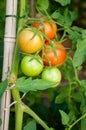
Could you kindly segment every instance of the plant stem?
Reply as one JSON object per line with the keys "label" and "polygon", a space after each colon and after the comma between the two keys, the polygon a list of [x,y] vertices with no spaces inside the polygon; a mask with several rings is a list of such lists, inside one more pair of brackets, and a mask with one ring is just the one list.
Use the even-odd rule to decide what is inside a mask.
{"label": "plant stem", "polygon": [[12,95],[14,99],[15,102],[16,100],[15,109],[15,130],[22,130],[22,125],[23,115],[22,102],[20,98],[20,96],[19,92],[15,86],[12,90]]}
{"label": "plant stem", "polygon": [[[20,56],[18,44],[18,37],[20,29],[23,27],[24,23],[24,18],[20,18],[18,24],[17,38],[16,43],[14,55],[12,68],[12,72],[11,73],[16,76],[17,76],[18,72],[18,68]],[[20,16],[24,16],[25,14],[25,0],[20,0]]]}
{"label": "plant stem", "polygon": [[33,111],[28,107],[25,105],[24,106],[23,111],[27,113],[34,118],[37,122],[38,123],[46,130],[50,130],[50,129],[42,119]]}
{"label": "plant stem", "polygon": [[16,114],[15,112],[16,116],[15,114],[16,119],[15,117],[16,123],[15,121],[16,127],[15,125],[15,130],[22,130],[22,126],[23,116],[23,112],[21,102],[17,102],[15,106],[15,108]]}
{"label": "plant stem", "polygon": [[20,95],[19,92],[16,87],[12,89],[12,93],[14,100],[15,102],[16,100],[15,109],[15,130],[22,130],[22,126],[23,114],[22,103],[20,99]]}
{"label": "plant stem", "polygon": [[75,125],[81,120],[86,117],[86,113],[83,115],[78,119],[71,125],[69,126],[68,130],[72,130],[70,129]]}
{"label": "plant stem", "polygon": [[68,106],[70,110],[71,107],[71,81],[69,79],[69,86],[68,99]]}
{"label": "plant stem", "polygon": [[[15,109],[15,130],[22,130],[22,126],[23,114],[22,103],[20,99],[20,94],[16,87],[12,89],[12,95],[14,99],[15,102],[16,100]],[[14,54],[12,68],[11,75],[10,80],[11,78],[11,83],[15,83],[17,78],[19,63],[20,57],[18,45],[18,36],[19,32],[22,27],[24,23],[24,19],[22,18],[20,19],[19,20],[18,29],[17,33],[17,37],[15,49]],[[20,0],[20,16],[23,16],[25,13],[25,0]]]}

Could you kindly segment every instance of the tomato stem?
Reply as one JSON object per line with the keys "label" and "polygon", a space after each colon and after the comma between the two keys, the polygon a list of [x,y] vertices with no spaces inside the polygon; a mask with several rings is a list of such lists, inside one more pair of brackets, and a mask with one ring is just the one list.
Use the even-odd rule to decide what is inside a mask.
{"label": "tomato stem", "polygon": [[[16,75],[17,77],[18,71],[18,67],[19,63],[20,55],[18,44],[18,38],[19,32],[24,25],[24,18],[20,18],[19,20],[17,33],[17,37],[16,44],[15,48],[13,61],[12,70],[12,74]],[[25,0],[20,0],[20,16],[23,16],[25,13]]]}
{"label": "tomato stem", "polygon": [[31,109],[25,105],[23,110],[26,114],[27,113],[34,118],[37,122],[38,123],[46,130],[50,130],[50,129],[42,119]]}
{"label": "tomato stem", "polygon": [[16,87],[12,89],[12,94],[15,101],[16,101],[15,106],[15,130],[22,130],[22,125],[23,115],[22,102],[21,101],[19,92]]}
{"label": "tomato stem", "polygon": [[[15,130],[21,130],[22,128],[23,113],[21,100],[20,99],[20,94],[18,90],[17,90],[15,86],[12,90],[12,95],[14,99],[14,101],[17,101],[15,105]],[[19,19],[18,29],[17,33],[17,37],[15,49],[14,54],[12,67],[11,76],[11,83],[15,83],[17,78],[18,73],[18,69],[19,65],[20,55],[18,45],[18,35],[20,30],[24,24],[24,18],[20,18],[22,19]],[[23,16],[25,13],[25,0],[20,0],[20,16]]]}
{"label": "tomato stem", "polygon": [[73,123],[71,124],[67,130],[71,130],[78,122],[86,117],[86,113],[85,113]]}

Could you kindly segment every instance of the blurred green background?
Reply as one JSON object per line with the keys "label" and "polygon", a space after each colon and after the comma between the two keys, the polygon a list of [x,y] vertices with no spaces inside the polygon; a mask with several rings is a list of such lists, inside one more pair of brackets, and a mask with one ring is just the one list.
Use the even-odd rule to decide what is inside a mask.
{"label": "blurred green background", "polygon": [[4,40],[4,36],[5,22],[5,10],[6,4],[6,0],[2,0],[4,1],[0,1],[0,78],[1,80],[2,69],[3,55],[3,48],[4,44],[3,46]]}

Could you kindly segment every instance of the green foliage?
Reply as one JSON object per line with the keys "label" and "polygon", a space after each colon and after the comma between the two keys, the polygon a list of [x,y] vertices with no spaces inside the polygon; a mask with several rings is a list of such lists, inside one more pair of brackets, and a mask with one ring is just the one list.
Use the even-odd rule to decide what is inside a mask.
{"label": "green foliage", "polygon": [[80,83],[83,89],[85,97],[86,95],[86,80],[81,80]]}
{"label": "green foliage", "polygon": [[2,1],[0,1],[0,12],[1,10],[0,17],[0,41],[3,41],[4,31],[5,18],[5,7],[6,1],[4,0]]}
{"label": "green foliage", "polygon": [[77,12],[75,11],[71,11],[67,8],[66,8],[63,10],[59,9],[54,12],[51,16],[51,17],[57,21],[58,25],[59,25],[65,28],[69,28],[72,24],[73,22],[77,17]]}
{"label": "green foliage", "polygon": [[[84,97],[83,97],[82,101],[81,101],[80,110],[81,110],[82,115],[85,117],[81,120],[81,130],[85,130],[86,129],[86,115],[85,114],[86,114],[86,95],[84,95],[85,93],[83,94],[84,95]],[[84,84],[86,86],[86,84]],[[86,91],[85,91],[86,92]],[[85,115],[85,116],[84,115]]]}
{"label": "green foliage", "polygon": [[56,130],[54,128],[50,128],[50,130]]}
{"label": "green foliage", "polygon": [[72,124],[76,119],[76,114],[74,110],[72,108],[68,114],[69,118],[69,122],[67,123]]}
{"label": "green foliage", "polygon": [[86,45],[86,37],[83,36],[86,34],[86,31],[83,31],[82,34],[82,38],[78,40],[77,41],[77,49],[74,55],[73,62],[74,66],[77,67],[81,65],[86,59],[86,49],[85,51]]}
{"label": "green foliage", "polygon": [[66,5],[71,3],[71,0],[54,0],[59,3],[63,6],[67,6]]}
{"label": "green foliage", "polygon": [[50,88],[58,83],[54,82],[56,83],[53,82],[50,82],[45,80],[39,79],[33,79],[32,81],[32,78],[27,78],[27,79],[24,77],[22,77],[18,79],[16,83],[16,86],[19,90],[20,91],[24,93],[26,93],[30,91],[44,90]]}
{"label": "green foliage", "polygon": [[86,116],[85,118],[81,120],[81,130],[85,130],[86,128]]}
{"label": "green foliage", "polygon": [[62,103],[66,101],[67,101],[68,98],[69,86],[65,86],[61,88],[58,90],[58,93],[60,93],[56,96],[55,103],[60,104],[58,103]]}
{"label": "green foliage", "polygon": [[73,82],[74,81],[76,77],[75,76],[75,70],[73,65],[72,60],[69,56],[68,58],[63,66],[62,65],[62,70],[64,74],[64,77],[65,79]]}
{"label": "green foliage", "polygon": [[72,28],[68,28],[65,30],[68,35],[68,36],[72,41],[73,44],[75,44],[74,48],[75,47],[76,49],[77,41],[78,40],[79,40],[83,37],[81,36],[83,29],[82,28],[75,26],[70,27]]}
{"label": "green foliage", "polygon": [[37,1],[36,5],[37,3],[36,7],[40,10],[47,10],[49,6],[49,0],[37,0]]}
{"label": "green foliage", "polygon": [[0,121],[0,127],[2,123],[2,122],[1,118]]}
{"label": "green foliage", "polygon": [[68,113],[67,115],[64,111],[60,110],[58,111],[60,112],[62,119],[62,123],[63,125],[67,125],[69,121],[69,118]]}
{"label": "green foliage", "polygon": [[8,81],[7,83],[7,79],[5,80],[4,81],[0,83],[0,100],[2,96],[7,87]]}
{"label": "green foliage", "polygon": [[23,130],[36,130],[36,122],[37,121],[33,120],[31,121],[25,126]]}
{"label": "green foliage", "polygon": [[3,42],[0,42],[0,80],[2,75],[2,71],[3,59]]}

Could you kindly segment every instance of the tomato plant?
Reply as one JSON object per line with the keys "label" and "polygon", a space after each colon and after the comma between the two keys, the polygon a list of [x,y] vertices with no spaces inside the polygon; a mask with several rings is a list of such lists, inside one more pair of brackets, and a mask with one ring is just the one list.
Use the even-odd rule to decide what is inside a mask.
{"label": "tomato plant", "polygon": [[22,51],[26,53],[34,53],[38,51],[42,48],[43,44],[43,36],[39,33],[38,33],[36,29],[34,29],[31,27],[27,28],[26,28],[22,30],[19,34],[18,41],[19,46],[21,50]]}
{"label": "tomato plant", "polygon": [[58,83],[54,86],[52,87],[55,87],[60,84],[61,80],[61,74],[60,70],[55,67],[47,67],[43,70],[42,75],[42,79],[47,80],[52,82],[56,82]]}
{"label": "tomato plant", "polygon": [[55,35],[57,30],[57,26],[55,22],[52,22],[44,21],[43,25],[39,22],[34,22],[33,26],[37,28],[39,28],[40,31],[45,33],[46,37],[50,38],[50,39],[54,38]]}
{"label": "tomato plant", "polygon": [[[55,130],[59,129],[64,130],[75,130],[77,129],[82,130],[86,130],[86,72],[85,74],[86,66],[86,30],[84,27],[86,28],[86,11],[81,18],[80,15],[84,12],[78,9],[82,7],[86,8],[85,4],[85,0],[79,1],[81,0],[34,0],[30,0],[30,6],[25,0],[20,0],[18,4],[19,4],[20,11],[18,9],[18,13],[20,12],[18,22],[19,24],[17,30],[17,36],[15,48],[14,53],[10,51],[11,46],[7,48],[7,51],[10,55],[9,57],[3,56],[4,61],[8,61],[6,65],[7,69],[5,75],[7,74],[7,79],[0,83],[0,101],[5,90],[6,90],[6,96],[9,97],[7,92],[10,91],[12,92],[12,104],[10,104],[3,109],[1,106],[2,111],[7,110],[4,112],[0,114],[2,115],[9,110],[10,106],[12,106],[11,112],[11,116],[9,130],[34,130],[38,129],[39,130],[43,129],[48,130]],[[2,125],[3,129],[8,127],[3,125],[7,124],[2,120],[6,117],[4,115],[4,118],[0,117],[0,126]],[[7,98],[6,100],[7,101],[0,103],[2,105],[6,105],[10,102]],[[15,15],[12,16],[9,14],[6,15],[7,21],[11,17],[15,17]],[[12,66],[9,70],[9,62],[12,59]],[[23,73],[19,73],[20,66]],[[83,28],[81,26],[80,21],[84,24]],[[15,129],[13,126],[15,121]],[[29,5],[29,12],[27,7]],[[13,42],[13,35],[11,40]],[[8,38],[6,38],[7,42],[8,44]],[[14,29],[12,33],[14,35]],[[65,51],[67,47],[68,51]],[[11,54],[14,54],[12,58]],[[74,6],[71,5],[74,3]],[[39,14],[39,17],[36,16]],[[83,17],[83,20],[80,19]],[[29,114],[30,116],[25,115]],[[7,113],[6,118],[7,120]]]}
{"label": "tomato plant", "polygon": [[28,76],[37,76],[42,72],[43,68],[43,64],[42,59],[38,56],[35,57],[31,55],[27,56],[26,56],[22,59],[21,64],[21,69],[24,74]]}
{"label": "tomato plant", "polygon": [[50,66],[48,65],[55,66],[60,66],[65,62],[66,58],[66,50],[64,46],[60,43],[61,44],[57,43],[55,42],[57,41],[52,41],[52,45],[50,45],[50,44],[47,40],[45,43],[44,53],[43,60],[45,65]]}

